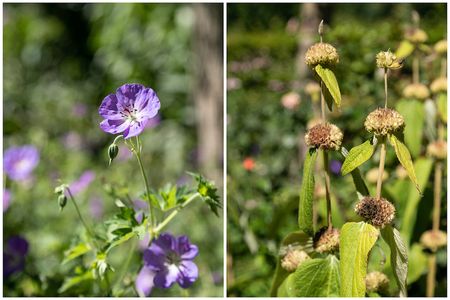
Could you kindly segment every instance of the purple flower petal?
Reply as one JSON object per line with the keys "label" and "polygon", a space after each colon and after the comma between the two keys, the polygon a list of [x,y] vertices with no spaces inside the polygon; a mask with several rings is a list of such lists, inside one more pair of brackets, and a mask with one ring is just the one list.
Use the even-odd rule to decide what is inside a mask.
{"label": "purple flower petal", "polygon": [[115,120],[105,119],[100,124],[101,129],[105,131],[106,132],[113,134],[117,134],[129,129],[130,124],[130,121],[128,120],[123,119],[119,120]]}
{"label": "purple flower petal", "polygon": [[90,170],[83,172],[79,179],[74,182],[69,186],[70,190],[74,196],[75,195],[78,194],[87,188],[95,178],[95,172],[91,170]]}
{"label": "purple flower petal", "polygon": [[115,94],[111,94],[107,96],[106,96],[102,102],[100,106],[98,111],[100,115],[106,119],[113,120],[120,120],[124,117],[120,114],[119,107],[121,108],[122,107],[118,102],[117,98]]}
{"label": "purple flower petal", "polygon": [[198,255],[198,248],[196,245],[192,245],[189,243],[189,239],[185,236],[180,236],[178,239],[178,247],[177,251],[181,258],[181,259],[186,260],[191,260]]}
{"label": "purple flower petal", "polygon": [[160,102],[156,94],[152,89],[148,88],[147,88],[140,93],[137,98],[134,107],[138,110],[140,115],[145,117],[149,119],[155,117],[158,112],[160,108]]}
{"label": "purple flower petal", "polygon": [[174,265],[170,265],[164,270],[159,272],[155,275],[154,282],[155,286],[159,287],[160,288],[168,288],[175,282],[176,282],[180,275],[179,269]]}
{"label": "purple flower petal", "polygon": [[124,139],[125,139],[139,135],[145,128],[146,125],[148,121],[146,118],[145,120],[144,120],[137,122],[132,122],[131,124],[126,131],[126,133],[124,133]]}
{"label": "purple flower petal", "polygon": [[163,250],[158,246],[153,243],[152,243],[149,248],[144,251],[144,259],[145,265],[153,270],[157,271],[161,270],[165,268],[165,262],[166,256],[164,250]]}
{"label": "purple flower petal", "polygon": [[135,284],[136,290],[138,293],[140,297],[144,297],[149,296],[154,286],[154,278],[156,274],[154,271],[144,266],[140,271],[136,279]]}
{"label": "purple flower petal", "polygon": [[116,91],[116,95],[119,102],[120,103],[124,106],[129,106],[133,104],[139,92],[145,88],[143,85],[139,84],[126,84],[119,87]]}
{"label": "purple flower petal", "polygon": [[198,268],[194,262],[187,260],[181,263],[179,267],[180,275],[177,280],[177,281],[181,287],[186,288],[190,286],[195,282],[198,277]]}
{"label": "purple flower petal", "polygon": [[30,145],[27,145],[19,147],[12,147],[5,151],[3,163],[6,174],[13,180],[19,181],[23,181],[29,179],[33,170],[39,162],[39,152],[34,146]]}
{"label": "purple flower petal", "polygon": [[25,256],[28,252],[29,245],[27,241],[27,240],[20,236],[13,236],[8,240],[8,244],[7,246],[9,251],[16,254],[21,256]]}

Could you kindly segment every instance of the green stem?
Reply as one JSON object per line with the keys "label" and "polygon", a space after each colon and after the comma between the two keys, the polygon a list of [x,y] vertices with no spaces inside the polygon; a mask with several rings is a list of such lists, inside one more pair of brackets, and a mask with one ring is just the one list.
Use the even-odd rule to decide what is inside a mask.
{"label": "green stem", "polygon": [[386,153],[386,143],[384,139],[381,144],[380,154],[380,158],[378,174],[377,182],[376,197],[377,199],[381,199],[381,195],[382,185],[384,170],[385,161]]}
{"label": "green stem", "polygon": [[436,270],[436,255],[434,252],[430,254],[428,259],[429,269],[427,276],[426,295],[426,297],[434,297],[435,286]]}
{"label": "green stem", "polygon": [[418,50],[416,49],[414,54],[413,63],[413,83],[419,83],[419,59],[418,54],[419,56]]}
{"label": "green stem", "polygon": [[175,210],[164,220],[154,229],[154,231],[156,234],[160,232],[174,217],[178,214],[181,209],[185,207],[196,198],[200,196],[202,196],[197,192],[185,201],[180,207]]}
{"label": "green stem", "polygon": [[332,222],[331,205],[330,186],[331,186],[330,181],[329,171],[328,160],[328,154],[325,149],[324,151],[323,149],[323,162],[324,168],[325,184],[326,192],[327,212],[327,221],[328,229],[332,229]]}
{"label": "green stem", "polygon": [[79,218],[86,230],[90,237],[95,241],[95,237],[92,230],[91,229],[87,224],[82,216],[81,212],[76,202],[72,193],[71,192],[69,187],[66,187],[66,189],[72,202],[74,205]]}
{"label": "green stem", "polygon": [[387,108],[388,95],[387,88],[387,73],[388,69],[386,68],[384,68],[384,76],[385,92],[385,108]]}

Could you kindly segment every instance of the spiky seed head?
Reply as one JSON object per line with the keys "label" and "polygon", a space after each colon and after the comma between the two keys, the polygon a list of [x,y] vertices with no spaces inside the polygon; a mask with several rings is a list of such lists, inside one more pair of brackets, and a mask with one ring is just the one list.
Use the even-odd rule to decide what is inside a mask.
{"label": "spiky seed head", "polygon": [[440,160],[446,159],[447,155],[447,142],[443,140],[439,140],[429,144],[427,147],[427,153],[428,155],[437,159]]}
{"label": "spiky seed head", "polygon": [[407,30],[405,34],[405,38],[409,41],[416,44],[420,43],[424,43],[428,38],[426,32],[421,29],[417,28],[411,28]]}
{"label": "spiky seed head", "polygon": [[336,49],[331,45],[327,43],[316,43],[310,47],[307,51],[305,55],[305,61],[308,66],[313,67],[319,64],[323,66],[333,66],[339,63],[339,56]]}
{"label": "spiky seed head", "polygon": [[447,52],[447,40],[440,40],[435,44],[434,49],[437,53],[441,55],[445,55]]}
{"label": "spiky seed head", "polygon": [[431,83],[430,88],[432,92],[432,93],[436,94],[442,92],[446,92],[447,90],[447,78],[445,77],[440,77],[436,79]]}
{"label": "spiky seed head", "polygon": [[410,98],[414,99],[423,100],[427,99],[430,95],[429,89],[428,89],[426,85],[419,83],[414,83],[407,85],[403,90],[403,94],[405,98]]}
{"label": "spiky seed head", "polygon": [[339,241],[340,233],[338,229],[337,228],[333,228],[329,229],[326,227],[324,227],[315,234],[313,241],[314,247],[317,252],[322,253],[334,252],[338,251],[339,247]]}
{"label": "spiky seed head", "polygon": [[355,211],[357,214],[373,224],[374,225],[382,228],[386,225],[390,224],[393,220],[395,216],[395,207],[387,200],[383,198],[378,199],[374,197],[367,196],[357,203],[355,207]]}
{"label": "spiky seed head", "polygon": [[365,280],[367,293],[368,292],[383,292],[381,293],[388,291],[389,287],[389,280],[387,276],[383,273],[376,271],[372,271],[374,272],[369,272],[366,276]]}
{"label": "spiky seed head", "polygon": [[281,264],[282,268],[289,272],[294,272],[302,263],[310,258],[308,254],[305,251],[297,249],[290,249],[283,258],[282,257]]}
{"label": "spiky seed head", "polygon": [[[366,176],[367,181],[371,183],[376,183],[378,179],[378,173],[379,169],[377,168],[372,168],[367,172],[365,178]],[[382,180],[383,181],[387,180],[389,175],[387,171],[383,169]]]}
{"label": "spiky seed head", "polygon": [[364,125],[367,131],[376,135],[382,136],[386,136],[388,134],[392,134],[398,132],[402,132],[405,126],[404,119],[398,112],[392,109],[386,108],[379,108],[369,114],[366,119]]}
{"label": "spiky seed head", "polygon": [[305,136],[305,141],[307,146],[313,148],[319,148],[323,150],[339,150],[342,142],[343,136],[342,132],[336,125],[329,123],[321,123],[316,125],[309,129]]}
{"label": "spiky seed head", "polygon": [[435,251],[439,248],[446,246],[447,242],[447,235],[445,232],[438,230],[429,230],[425,232],[422,235],[420,239],[420,243],[426,248],[431,249],[429,250]]}
{"label": "spiky seed head", "polygon": [[379,52],[376,56],[376,64],[378,68],[398,69],[402,67],[401,63],[400,62],[397,58],[395,54],[394,54],[388,50],[389,51],[383,51]]}

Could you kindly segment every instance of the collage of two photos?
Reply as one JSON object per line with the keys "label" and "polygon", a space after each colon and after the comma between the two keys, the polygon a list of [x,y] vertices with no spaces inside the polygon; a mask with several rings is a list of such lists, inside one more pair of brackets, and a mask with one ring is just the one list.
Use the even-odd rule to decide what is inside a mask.
{"label": "collage of two photos", "polygon": [[436,3],[17,3],[3,3],[3,297],[423,297],[447,297],[447,3]]}

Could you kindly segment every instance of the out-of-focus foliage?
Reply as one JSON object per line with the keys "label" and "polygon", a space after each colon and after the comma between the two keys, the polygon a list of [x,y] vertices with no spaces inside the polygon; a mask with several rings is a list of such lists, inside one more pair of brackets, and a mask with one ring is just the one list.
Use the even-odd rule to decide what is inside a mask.
{"label": "out-of-focus foliage", "polygon": [[[144,151],[142,159],[152,187],[157,190],[169,182],[183,184],[193,180],[184,172],[197,170],[196,131],[191,86],[193,79],[191,43],[192,39],[193,11],[191,5],[181,4],[4,4],[4,107],[4,150],[13,145],[32,144],[40,151],[41,159],[31,181],[23,183],[12,182],[5,177],[5,186],[12,192],[11,203],[4,215],[3,243],[15,234],[28,239],[29,249],[24,270],[3,280],[5,296],[48,296],[105,295],[90,282],[57,294],[73,265],[61,265],[64,251],[75,245],[74,239],[82,229],[73,206],[69,201],[61,214],[53,190],[59,179],[71,184],[86,170],[95,171],[95,179],[85,191],[80,192],[76,198],[89,223],[103,227],[101,220],[111,218],[116,212],[114,192],[136,199],[145,191],[136,161],[122,144],[113,165],[108,167],[107,149],[114,137],[98,128],[101,119],[97,111],[102,99],[124,83],[138,82],[155,89],[161,102],[160,119],[153,128],[147,128],[141,136]],[[206,205],[196,202],[166,229],[175,235],[187,234],[191,242],[199,246],[200,253],[195,261],[199,268],[199,279],[188,292],[193,296],[219,296],[223,295],[222,278],[223,258],[222,219],[210,214]],[[141,249],[133,253],[131,265],[124,278],[131,283],[127,296],[136,296],[132,288],[134,280],[143,262]],[[109,278],[113,283],[132,244],[128,242],[113,250],[111,264],[117,271]],[[178,296],[184,292],[178,286],[167,290],[154,289],[152,295],[165,295]]]}
{"label": "out-of-focus foliage", "polygon": [[[319,117],[319,107],[304,90],[305,84],[312,80],[312,72],[307,72],[311,79],[300,81],[296,71],[297,57],[298,45],[301,41],[300,15],[303,7],[297,4],[228,4],[227,62],[228,80],[227,114],[228,122],[227,186],[228,236],[228,295],[233,296],[268,296],[271,283],[279,255],[279,244],[288,233],[298,230],[297,220],[300,186],[305,152],[304,135],[309,121]],[[420,26],[428,35],[427,45],[432,47],[437,41],[446,38],[446,4],[319,4],[318,21],[325,19],[324,41],[334,45],[340,56],[340,62],[334,69],[342,96],[341,110],[329,114],[328,119],[344,131],[343,145],[348,149],[361,144],[371,136],[364,129],[364,121],[369,112],[382,105],[384,100],[383,73],[376,67],[375,56],[379,51],[396,50],[403,39],[405,27],[412,24],[411,13],[415,9],[421,17]],[[425,296],[427,252],[418,243],[422,233],[431,228],[431,215],[433,203],[433,177],[432,160],[425,155],[429,139],[423,138],[418,155],[413,157],[419,185],[424,195],[422,199],[407,178],[396,168],[399,163],[393,150],[387,152],[386,169],[389,175],[383,186],[383,195],[392,201],[397,208],[396,225],[409,246],[408,296]],[[351,176],[331,171],[333,226],[341,228],[345,221],[358,221],[353,209],[358,200]],[[412,58],[405,59],[403,69],[389,72],[389,106],[394,108],[402,98],[402,90],[412,79]],[[389,265],[389,246],[380,240],[375,245],[371,253],[368,269],[383,271],[390,277],[392,292],[396,289],[395,280]],[[420,82],[428,85],[440,75],[440,60],[422,53]],[[316,176],[315,199],[317,229],[326,224],[325,189],[322,176]],[[436,288],[436,296],[446,296],[447,271],[446,247],[437,253],[438,266]],[[371,181],[369,170],[378,166],[379,154],[377,150],[372,159],[359,167],[372,195],[375,190],[375,182]],[[441,228],[447,228],[447,217],[445,170],[442,189]],[[343,161],[343,157],[331,152],[331,170],[333,165]],[[313,42],[320,40],[317,34]]]}

